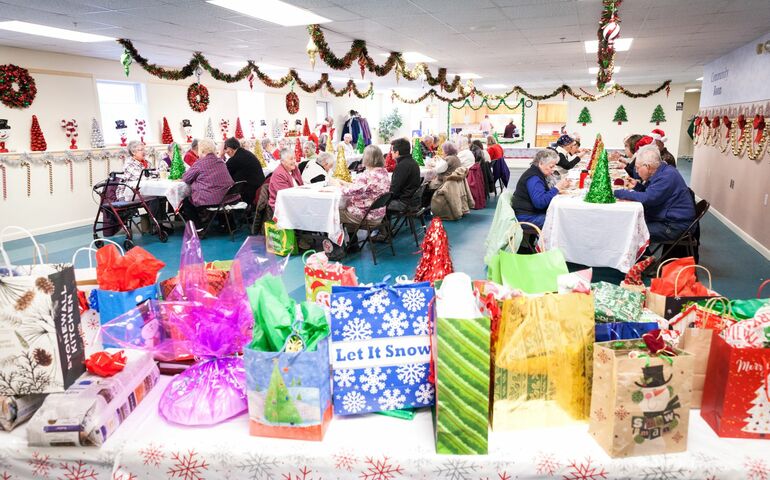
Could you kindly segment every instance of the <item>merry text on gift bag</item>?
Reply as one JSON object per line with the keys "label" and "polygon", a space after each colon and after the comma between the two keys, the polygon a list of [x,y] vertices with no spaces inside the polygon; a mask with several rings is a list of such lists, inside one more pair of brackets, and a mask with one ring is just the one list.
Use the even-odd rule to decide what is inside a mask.
{"label": "merry text on gift bag", "polygon": [[334,410],[336,414],[345,415],[433,405],[434,390],[428,379],[430,348],[428,306],[434,295],[433,289],[428,282],[391,286],[380,284],[370,287],[332,287],[331,303],[332,346],[330,356],[333,368]]}

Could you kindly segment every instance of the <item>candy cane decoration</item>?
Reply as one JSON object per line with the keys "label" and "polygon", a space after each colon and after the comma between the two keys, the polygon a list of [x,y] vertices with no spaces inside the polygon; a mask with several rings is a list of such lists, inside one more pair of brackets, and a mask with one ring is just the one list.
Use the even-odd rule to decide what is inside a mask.
{"label": "candy cane decoration", "polygon": [[74,179],[73,168],[74,162],[70,159],[68,159],[64,162],[67,164],[68,168],[69,177],[70,191],[73,192],[74,190]]}
{"label": "candy cane decoration", "polygon": [[31,164],[27,161],[26,160],[21,162],[20,166],[26,168],[27,186],[27,196],[31,198]]}
{"label": "candy cane decoration", "polygon": [[47,160],[46,159],[45,164],[47,166],[48,172],[49,188],[49,192],[52,196],[53,194],[53,170],[52,172],[53,163],[51,160]]}
{"label": "candy cane decoration", "polygon": [[77,133],[78,125],[76,119],[65,120],[64,118],[61,122],[61,126],[65,132],[66,138],[70,140],[70,144],[69,149],[74,150],[78,149],[77,143],[78,131]]}
{"label": "candy cane decoration", "polygon": [[146,121],[144,120],[139,119],[135,119],[135,123],[137,131],[138,136],[139,135],[141,143],[145,144],[144,140]]}
{"label": "candy cane decoration", "polygon": [[6,167],[5,165],[0,163],[0,168],[2,171],[2,188],[3,200],[7,200],[7,172]]}
{"label": "candy cane decoration", "polygon": [[227,140],[227,134],[229,127],[230,123],[228,120],[222,119],[220,122],[220,129],[222,134],[223,140]]}
{"label": "candy cane decoration", "polygon": [[89,155],[88,162],[88,170],[89,182],[89,186],[93,186],[94,182],[93,181],[93,160]]}
{"label": "candy cane decoration", "polygon": [[251,139],[255,139],[255,127],[256,123],[253,119],[249,121],[250,125]]}

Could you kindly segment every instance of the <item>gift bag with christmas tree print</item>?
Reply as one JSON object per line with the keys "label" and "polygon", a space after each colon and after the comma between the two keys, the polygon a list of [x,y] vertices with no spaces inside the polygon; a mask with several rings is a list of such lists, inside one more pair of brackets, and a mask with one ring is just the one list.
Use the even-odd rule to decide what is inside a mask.
{"label": "gift bag with christmas tree print", "polygon": [[589,432],[604,450],[612,457],[626,457],[681,452],[687,450],[687,441],[693,365],[693,356],[680,350],[674,350],[675,356],[651,354],[639,339],[598,343],[594,345],[594,371]]}

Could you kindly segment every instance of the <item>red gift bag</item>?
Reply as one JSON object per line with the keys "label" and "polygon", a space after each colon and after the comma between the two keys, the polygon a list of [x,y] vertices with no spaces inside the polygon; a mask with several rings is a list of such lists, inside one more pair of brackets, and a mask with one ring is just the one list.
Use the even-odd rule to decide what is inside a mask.
{"label": "red gift bag", "polygon": [[701,415],[704,419],[720,437],[739,438],[755,438],[770,439],[770,348],[736,348],[727,343],[723,338],[715,334],[713,338],[702,400]]}

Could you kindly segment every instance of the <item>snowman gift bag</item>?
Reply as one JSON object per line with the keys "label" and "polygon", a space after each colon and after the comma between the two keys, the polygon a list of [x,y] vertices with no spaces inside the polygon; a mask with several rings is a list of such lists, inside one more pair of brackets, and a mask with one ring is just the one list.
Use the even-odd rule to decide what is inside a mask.
{"label": "snowman gift bag", "polygon": [[627,340],[595,343],[594,348],[594,371],[589,432],[611,457],[626,457],[681,452],[686,451],[691,396],[692,392],[693,356],[686,352],[674,349],[661,340],[660,331],[656,330],[643,335],[643,340]]}

